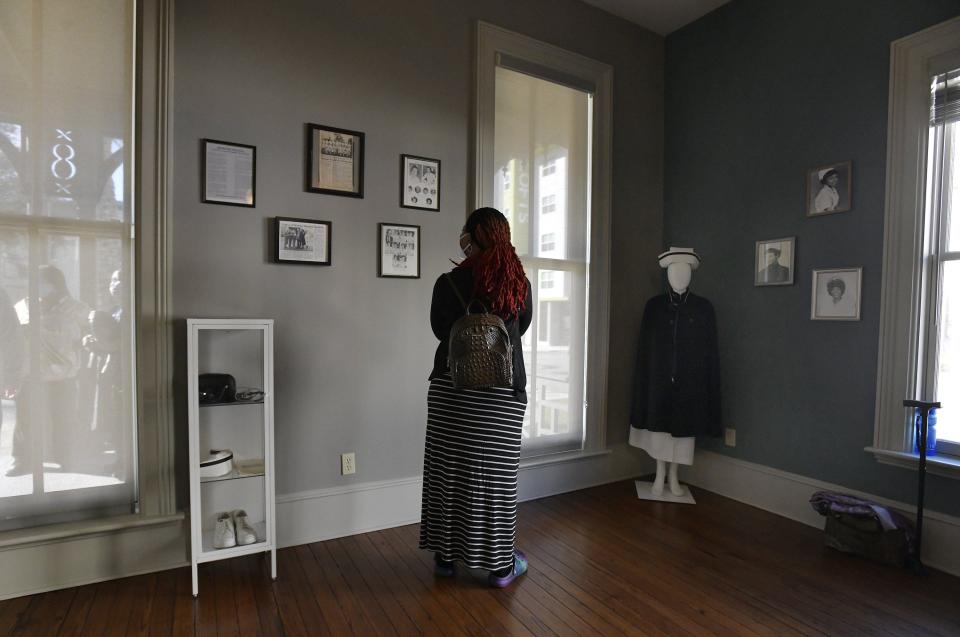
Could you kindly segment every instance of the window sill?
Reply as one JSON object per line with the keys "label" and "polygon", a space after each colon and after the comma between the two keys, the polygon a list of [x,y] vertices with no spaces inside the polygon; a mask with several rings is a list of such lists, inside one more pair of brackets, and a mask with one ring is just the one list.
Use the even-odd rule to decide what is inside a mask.
{"label": "window sill", "polygon": [[[916,470],[919,462],[919,455],[915,453],[901,452],[870,447],[866,447],[865,451],[872,453],[878,462],[893,466]],[[955,479],[960,479],[960,457],[939,454],[927,457],[927,473]]]}
{"label": "window sill", "polygon": [[185,517],[183,511],[171,515],[157,516],[146,516],[134,514],[113,517],[100,520],[90,520],[57,524],[0,532],[0,551],[36,545],[54,543],[74,539],[109,534],[132,529],[180,523]]}
{"label": "window sill", "polygon": [[597,450],[580,450],[556,453],[530,457],[526,459],[521,459],[519,470],[522,471],[546,465],[560,464],[570,462],[574,462],[600,456],[611,454],[613,450],[608,448]]}

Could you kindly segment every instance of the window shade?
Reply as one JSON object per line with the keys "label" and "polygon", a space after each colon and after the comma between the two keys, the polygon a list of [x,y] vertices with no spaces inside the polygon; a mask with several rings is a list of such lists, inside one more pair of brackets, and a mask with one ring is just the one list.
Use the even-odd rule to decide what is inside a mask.
{"label": "window shade", "polygon": [[960,120],[960,69],[955,69],[946,73],[934,76],[931,88],[931,125],[944,124]]}
{"label": "window shade", "polygon": [[590,94],[594,94],[596,87],[592,81],[520,58],[501,52],[496,56],[496,66],[527,75]]}
{"label": "window shade", "polygon": [[134,370],[132,154],[134,71],[134,1],[128,0],[5,0],[0,3],[0,531],[129,513],[136,509]]}

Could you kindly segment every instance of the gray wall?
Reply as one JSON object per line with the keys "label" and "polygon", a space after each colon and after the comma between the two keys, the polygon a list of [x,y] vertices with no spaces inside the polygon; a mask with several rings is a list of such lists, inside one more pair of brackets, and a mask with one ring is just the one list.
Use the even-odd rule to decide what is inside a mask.
{"label": "gray wall", "polygon": [[[210,0],[176,3],[174,303],[176,317],[271,317],[276,319],[276,420],[277,488],[280,494],[417,475],[421,470],[426,384],[436,343],[427,323],[432,283],[457,253],[457,237],[467,209],[474,20],[479,18],[611,64],[615,67],[613,262],[609,422],[609,441],[625,441],[635,331],[643,301],[658,285],[655,257],[662,242],[663,38],[573,0],[386,2]],[[354,199],[303,192],[305,125],[308,121],[366,132],[365,199]],[[252,209],[200,204],[199,140],[204,137],[257,145],[257,207]],[[332,220],[332,268],[271,264],[268,224],[274,215]],[[422,225],[422,279],[390,280],[376,278],[376,228],[379,221]],[[398,208],[398,156],[403,152],[442,159],[442,210],[437,214]],[[357,451],[357,475],[339,476],[339,453]]]}
{"label": "gray wall", "polygon": [[[957,0],[866,0],[789,2],[785,0],[735,0],[667,38],[666,80],[665,233],[671,244],[694,246],[704,257],[692,289],[714,301],[718,316],[726,425],[737,428],[737,448],[730,449],[715,441],[707,447],[744,459],[901,500],[913,501],[916,474],[878,464],[863,448],[872,444],[878,338],[883,232],[889,57],[890,42],[959,14]],[[863,305],[861,322],[814,322],[809,319],[812,268],[863,267]],[[853,162],[853,211],[809,219],[803,213],[803,175],[806,168],[849,159]],[[753,287],[754,241],[786,236],[797,236],[797,282],[791,287]],[[960,514],[955,482],[932,477],[928,502],[934,509]]]}

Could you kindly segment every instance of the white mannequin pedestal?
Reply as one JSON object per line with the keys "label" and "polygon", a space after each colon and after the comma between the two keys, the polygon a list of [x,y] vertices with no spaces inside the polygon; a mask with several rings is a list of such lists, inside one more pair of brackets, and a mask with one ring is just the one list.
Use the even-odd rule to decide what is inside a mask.
{"label": "white mannequin pedestal", "polygon": [[686,485],[680,485],[683,494],[680,496],[674,495],[669,489],[665,489],[658,495],[654,495],[652,491],[654,483],[637,480],[635,483],[638,499],[667,502],[671,503],[696,504],[694,497]]}

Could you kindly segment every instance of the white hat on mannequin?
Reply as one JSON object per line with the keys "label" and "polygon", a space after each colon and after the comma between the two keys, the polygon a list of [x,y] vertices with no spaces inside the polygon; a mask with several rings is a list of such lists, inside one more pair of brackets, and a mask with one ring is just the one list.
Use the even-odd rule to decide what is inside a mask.
{"label": "white hat on mannequin", "polygon": [[670,249],[658,255],[658,261],[661,268],[665,268],[674,263],[687,263],[691,268],[691,270],[696,270],[700,263],[700,258],[692,248],[675,247],[671,246]]}

